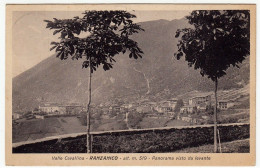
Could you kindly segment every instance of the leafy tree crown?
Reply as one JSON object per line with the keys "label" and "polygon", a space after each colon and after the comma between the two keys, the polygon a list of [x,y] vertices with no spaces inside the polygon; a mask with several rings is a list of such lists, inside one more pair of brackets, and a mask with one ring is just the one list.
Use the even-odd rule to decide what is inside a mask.
{"label": "leafy tree crown", "polygon": [[177,29],[175,38],[181,37],[177,45],[179,50],[175,53],[175,57],[178,59],[185,55],[185,59],[190,67],[194,66],[195,69],[199,69],[202,76],[206,75],[214,81],[226,74],[226,70],[232,65],[238,67],[239,63],[241,63],[250,52],[250,15],[249,11],[243,10],[199,10],[195,11],[192,11],[190,15],[186,17],[192,28]]}
{"label": "leafy tree crown", "polygon": [[[73,59],[77,59],[85,57],[86,58],[82,64],[82,68],[88,68],[91,61],[91,72],[95,71],[98,67],[98,66],[102,65],[104,70],[108,70],[112,68],[113,64],[115,61],[114,56],[120,53],[124,53],[128,50],[130,58],[142,58],[143,51],[138,47],[138,43],[130,38],[130,36],[141,31],[145,31],[137,24],[133,23],[132,19],[136,17],[136,16],[125,11],[85,11],[82,18],[77,16],[72,19],[56,19],[55,17],[53,21],[45,20],[47,24],[46,28],[52,29],[54,30],[53,35],[58,33],[60,34],[58,42],[51,42],[52,48],[51,46],[50,50],[56,49],[57,55],[61,60],[67,59],[70,55]],[[86,34],[86,37],[80,37],[82,33]]]}

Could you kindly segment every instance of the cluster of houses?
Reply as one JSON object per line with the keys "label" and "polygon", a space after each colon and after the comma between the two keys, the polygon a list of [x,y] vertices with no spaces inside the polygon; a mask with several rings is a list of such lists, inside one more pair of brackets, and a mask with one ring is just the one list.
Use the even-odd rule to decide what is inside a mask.
{"label": "cluster of houses", "polygon": [[47,117],[51,116],[64,115],[76,115],[83,111],[83,106],[78,104],[65,104],[67,105],[56,103],[43,103],[43,105],[40,105],[38,109],[32,110],[31,113],[24,115],[26,114],[18,113],[13,113],[12,117],[15,120],[22,118],[33,118],[44,119],[47,115]]}
{"label": "cluster of houses", "polygon": [[82,110],[83,112],[83,106],[78,104],[69,104],[63,105],[65,104],[51,103],[45,103],[44,105],[40,105],[37,111],[33,111],[35,114],[43,112],[47,114],[48,115],[74,115],[79,114]]}
{"label": "cluster of houses", "polygon": [[[158,102],[153,102],[146,100],[140,101],[137,103],[132,103],[117,105],[119,104],[112,104],[106,105],[102,104],[97,107],[105,114],[116,113],[114,114],[127,113],[133,111],[140,113],[146,113],[146,117],[157,118],[163,117],[168,118],[173,118],[195,124],[204,123],[210,120],[210,117],[206,113],[207,107],[214,106],[214,101],[212,101],[212,94],[199,94],[195,96],[190,98],[184,102],[179,111],[176,111],[175,108],[177,104],[178,99],[175,98]],[[218,109],[225,110],[233,106],[234,106],[234,102],[229,101],[225,100],[218,100]],[[198,110],[200,113],[199,115],[197,114]]]}
{"label": "cluster of houses", "polygon": [[[105,115],[113,114],[116,115],[121,114],[125,114],[131,112],[145,113],[147,117],[155,118],[162,117],[170,118],[174,118],[188,122],[193,123],[197,123],[202,121],[208,119],[207,116],[200,115],[199,117],[194,114],[198,111],[205,112],[208,107],[212,105],[211,94],[200,94],[188,99],[187,101],[184,101],[179,111],[174,110],[177,104],[178,99],[174,98],[157,102],[152,102],[146,99],[136,102],[124,104],[125,103],[118,104],[106,103],[98,105],[99,106],[92,105],[92,109],[100,111]],[[38,109],[32,111],[32,115],[36,118],[42,119],[47,116],[60,115],[78,115],[80,112],[85,111],[85,107],[83,105],[75,104],[69,104],[63,105],[65,104],[51,103],[45,103],[42,105],[40,105]],[[218,108],[224,110],[222,109],[227,109],[233,106],[234,104],[233,102],[220,100],[218,103]],[[13,113],[13,119],[18,119],[22,117],[22,115],[18,113]]]}
{"label": "cluster of houses", "polygon": [[188,100],[188,105],[186,102],[184,106],[180,108],[180,113],[194,113],[195,110],[204,111],[206,110],[207,106],[211,106],[211,95],[200,95],[193,97]]}
{"label": "cluster of houses", "polygon": [[175,114],[173,113],[174,109],[177,103],[177,99],[171,99],[167,100],[158,102],[152,102],[148,100],[145,100],[137,102],[124,104],[101,104],[95,108],[101,110],[105,115],[108,114],[114,113],[115,114],[122,114],[130,112],[146,113],[148,117],[149,116],[154,117],[154,116],[166,114],[171,115]]}
{"label": "cluster of houses", "polygon": [[[139,102],[117,105],[119,104],[111,104],[107,105],[101,104],[97,107],[100,109],[106,114],[114,112],[117,113],[123,113],[133,111],[135,111],[139,113],[150,113],[154,112],[161,113],[174,114],[175,108],[177,104],[178,99],[174,98],[172,98],[172,99],[160,101],[161,102],[153,102],[146,100]],[[212,94],[199,94],[199,95],[189,98],[187,102],[183,102],[183,106],[180,107],[180,109],[179,113],[188,113],[192,114],[196,111],[206,111],[207,107],[214,105],[212,102],[211,98]],[[226,100],[221,100],[219,101],[218,102],[218,108],[224,110],[234,106],[234,103]]]}
{"label": "cluster of houses", "polygon": [[197,115],[186,114],[182,115],[178,115],[176,118],[177,120],[181,120],[192,124],[197,124],[208,123],[211,118],[209,116],[205,115]]}
{"label": "cluster of houses", "polygon": [[[214,106],[214,102],[212,102],[211,97],[212,95],[208,94],[210,95],[205,94],[201,94],[199,95],[198,95],[189,99],[187,104],[180,108],[180,113],[193,113],[195,110],[204,111],[206,110],[208,106]],[[223,110],[225,110],[233,106],[234,106],[235,103],[231,101],[227,100],[219,100],[218,103],[218,109]]]}
{"label": "cluster of houses", "polygon": [[[215,106],[214,102],[212,102],[211,97],[213,95],[207,94],[202,94],[198,95],[189,99],[187,103],[182,107],[180,108],[180,112],[178,116],[176,117],[179,121],[180,120],[195,124],[202,123],[206,123],[210,120],[211,120],[209,116],[204,113],[203,112],[206,112],[207,108],[208,107]],[[231,101],[225,100],[219,100],[217,105],[219,110],[225,110],[233,106],[234,106],[235,103]],[[202,112],[200,115],[198,115],[196,113],[197,111]]]}

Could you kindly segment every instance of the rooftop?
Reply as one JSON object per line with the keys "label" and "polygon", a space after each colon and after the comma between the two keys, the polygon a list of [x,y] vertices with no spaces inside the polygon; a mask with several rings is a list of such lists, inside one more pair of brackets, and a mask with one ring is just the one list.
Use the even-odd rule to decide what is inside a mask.
{"label": "rooftop", "polygon": [[200,93],[198,94],[197,94],[190,98],[191,99],[195,98],[204,97],[211,96],[213,94],[205,93]]}

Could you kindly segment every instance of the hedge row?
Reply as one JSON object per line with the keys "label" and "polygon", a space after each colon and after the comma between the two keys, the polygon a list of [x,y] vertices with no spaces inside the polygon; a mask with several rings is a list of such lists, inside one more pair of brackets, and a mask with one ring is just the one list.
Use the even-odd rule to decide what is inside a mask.
{"label": "hedge row", "polygon": [[[93,135],[93,153],[152,153],[173,152],[177,150],[189,147],[194,147],[206,144],[213,144],[213,127],[204,127],[198,128],[188,128],[178,129],[174,128],[165,130],[152,130],[138,131],[114,132],[102,134]],[[80,136],[73,138],[66,138],[59,140],[52,140],[19,146],[20,147],[13,148],[13,153],[85,153],[86,149],[86,140],[85,136]],[[234,125],[230,126],[219,126],[221,142],[225,142],[229,141],[242,139],[249,138],[249,125]]]}

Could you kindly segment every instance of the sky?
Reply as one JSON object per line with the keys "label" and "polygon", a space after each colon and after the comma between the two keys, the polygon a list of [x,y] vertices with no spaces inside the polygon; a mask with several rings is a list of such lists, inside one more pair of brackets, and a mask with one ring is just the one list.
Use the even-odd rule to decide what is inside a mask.
{"label": "sky", "polygon": [[[53,18],[63,19],[67,19],[72,18],[75,16],[82,16],[82,11],[20,11],[13,12],[12,25],[12,51],[13,63],[12,76],[14,77],[36,65],[37,64],[55,53],[55,51],[51,51],[49,50],[51,46],[50,43],[53,41],[57,41],[59,35],[52,35],[53,31],[46,29],[46,23],[42,20],[53,20]],[[169,20],[180,19],[189,14],[189,11],[128,11],[134,14],[138,17],[133,21],[138,22],[142,22],[154,20],[164,19]]]}

